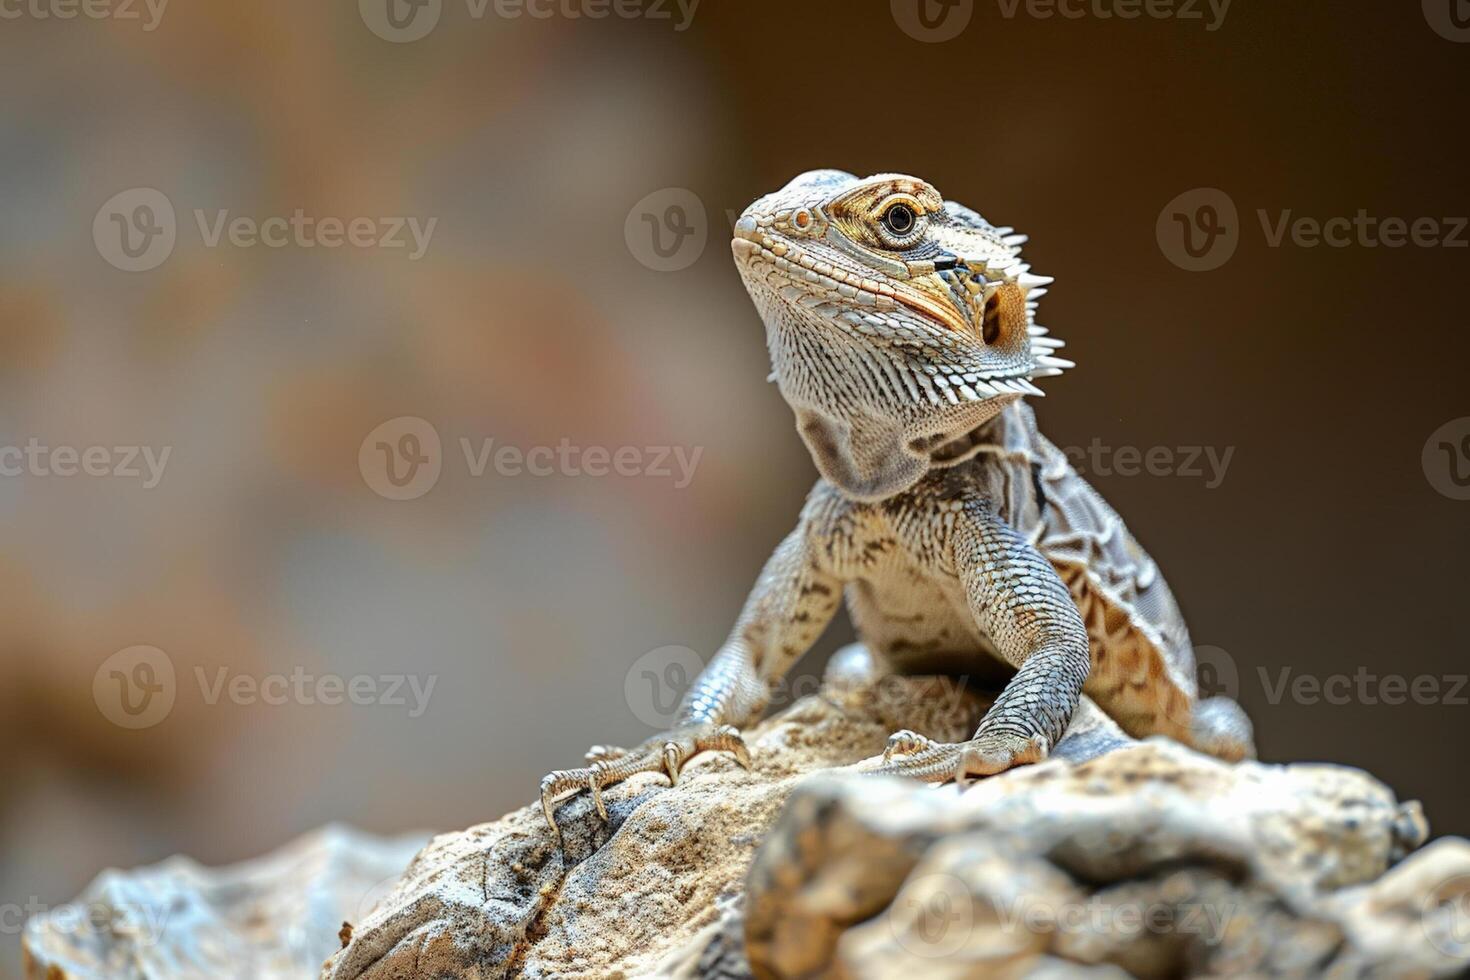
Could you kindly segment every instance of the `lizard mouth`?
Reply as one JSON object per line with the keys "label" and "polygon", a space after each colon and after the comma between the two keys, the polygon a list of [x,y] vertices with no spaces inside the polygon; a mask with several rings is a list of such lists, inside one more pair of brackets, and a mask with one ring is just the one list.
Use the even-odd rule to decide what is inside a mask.
{"label": "lizard mouth", "polygon": [[[842,323],[860,337],[893,330],[893,324],[882,315],[904,309],[914,313],[940,335],[939,349],[960,356],[960,352],[972,348],[985,349],[965,313],[911,285],[900,289],[858,272],[829,263],[785,238],[764,234],[753,219],[743,218],[736,225],[731,248],[744,279],[774,292],[786,303]],[[1026,395],[1041,396],[1045,393],[1031,381],[1036,366],[1028,354],[1020,356],[1004,356],[1004,363],[994,365],[926,363],[905,371],[916,383],[910,386],[912,397],[936,405]],[[956,343],[941,339],[957,334],[971,343]],[[952,433],[936,440],[941,443],[956,437]]]}

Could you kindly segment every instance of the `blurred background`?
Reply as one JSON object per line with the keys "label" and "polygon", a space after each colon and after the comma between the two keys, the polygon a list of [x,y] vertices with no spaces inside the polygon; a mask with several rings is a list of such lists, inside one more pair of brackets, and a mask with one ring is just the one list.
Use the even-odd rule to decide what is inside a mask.
{"label": "blurred background", "polygon": [[[1039,417],[1153,552],[1183,604],[1214,688],[1236,693],[1255,719],[1263,758],[1361,765],[1425,806],[1436,833],[1470,832],[1470,799],[1456,754],[1470,735],[1466,557],[1470,535],[1470,407],[1463,288],[1470,266],[1463,102],[1470,60],[1461,2],[1179,5],[1129,19],[1129,0],[981,0],[636,2],[466,0],[283,2],[0,0],[0,450],[0,924],[0,977],[15,967],[24,906],[67,901],[104,866],[138,866],[181,851],[208,863],[237,862],[333,819],[381,832],[462,828],[533,800],[544,772],[576,764],[591,742],[632,743],[653,733],[632,692],[650,653],[678,646],[706,659],[723,639],[765,557],[793,523],[815,473],[771,384],[762,335],[725,247],[734,213],[805,169],[913,172],[999,223],[1027,232],[1035,270],[1058,278],[1040,311],[1079,368],[1050,383]],[[1360,214],[1420,229],[1395,248],[1362,226],[1314,246],[1308,225]],[[801,667],[810,675],[852,631],[841,620]],[[532,449],[567,447],[548,476]]]}

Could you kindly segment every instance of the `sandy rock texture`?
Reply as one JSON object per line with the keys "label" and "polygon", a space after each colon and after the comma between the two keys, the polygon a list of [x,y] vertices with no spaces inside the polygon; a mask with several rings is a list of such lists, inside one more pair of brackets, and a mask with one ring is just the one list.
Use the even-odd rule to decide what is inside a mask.
{"label": "sandy rock texture", "polygon": [[176,856],[149,868],[103,872],[74,902],[29,919],[24,932],[25,976],[38,980],[295,980],[315,976],[324,957],[340,944],[338,933],[344,921],[361,917],[392,884],[427,837],[426,833],[386,839],[331,825],[307,835],[265,857],[222,868],[205,868],[186,858]]}
{"label": "sandy rock texture", "polygon": [[966,792],[862,774],[894,729],[909,727],[946,741],[969,735],[987,702],[943,679],[854,680],[840,676],[747,733],[756,764],[749,774],[719,755],[696,759],[675,788],[649,774],[608,790],[606,825],[583,795],[558,808],[567,848],[559,852],[537,805],[429,843],[395,888],[323,967],[322,980],[712,978],[863,978],[1283,976],[1441,976],[1470,968],[1470,843],[1448,839],[1419,850],[1427,832],[1421,813],[1364,772],[1328,765],[1227,765],[1165,741],[1129,742],[1086,701],[1078,713],[1078,744],[1110,750],[1094,758],[1058,758],[983,781]]}
{"label": "sandy rock texture", "polygon": [[1165,740],[1129,741],[1086,699],[1053,759],[982,781],[966,792],[866,774],[895,729],[909,727],[944,741],[967,737],[990,702],[946,678],[871,678],[844,656],[818,691],[746,732],[755,763],[749,773],[721,754],[698,757],[674,788],[660,775],[644,774],[606,791],[607,823],[583,793],[558,806],[563,852],[534,803],[499,820],[429,841],[384,841],[331,828],[258,861],[210,872],[180,858],[139,872],[103,874],[78,902],[32,921],[27,929],[28,976],[40,978],[253,978],[311,980],[572,980],[805,978],[839,980],[1086,977],[1437,977],[1470,973],[1470,842],[1448,838],[1428,845],[1420,811],[1364,772],[1332,765],[1225,764]]}

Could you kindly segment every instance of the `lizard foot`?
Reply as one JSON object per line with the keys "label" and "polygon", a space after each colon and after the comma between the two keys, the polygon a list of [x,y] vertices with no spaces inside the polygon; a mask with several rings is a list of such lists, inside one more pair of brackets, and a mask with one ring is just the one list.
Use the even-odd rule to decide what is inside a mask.
{"label": "lizard foot", "polygon": [[559,847],[562,842],[559,828],[554,819],[554,801],[569,791],[589,790],[599,815],[605,821],[608,816],[601,795],[604,788],[644,772],[664,772],[675,785],[683,766],[697,754],[707,751],[722,751],[731,753],[739,764],[747,770],[751,767],[750,753],[739,730],[729,725],[699,725],[675,730],[649,740],[631,751],[596,745],[587,755],[589,765],[583,768],[551,772],[541,782],[541,802],[547,823]]}
{"label": "lizard foot", "polygon": [[1039,762],[1047,757],[1050,747],[1046,738],[1040,735],[1026,736],[1009,732],[982,733],[965,743],[939,743],[906,729],[889,737],[882,764],[871,772],[904,776],[938,784],[953,779],[962,787],[970,785],[981,777],[999,773],[1019,765]]}

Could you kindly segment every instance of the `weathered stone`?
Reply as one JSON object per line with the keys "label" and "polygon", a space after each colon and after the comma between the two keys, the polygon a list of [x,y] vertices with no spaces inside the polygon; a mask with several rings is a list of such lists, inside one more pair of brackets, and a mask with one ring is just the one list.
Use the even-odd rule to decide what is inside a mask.
{"label": "weathered stone", "polygon": [[[26,937],[33,976],[91,977],[315,977],[325,980],[614,980],[637,977],[715,980],[786,977],[855,980],[997,977],[1448,976],[1470,968],[1470,843],[1452,838],[1418,850],[1426,831],[1419,811],[1362,771],[1327,765],[1226,764],[1168,741],[1129,742],[1085,699],[1073,724],[1071,746],[1112,747],[1096,758],[1074,753],[984,780],[966,792],[866,774],[892,731],[906,726],[947,741],[970,733],[989,701],[942,678],[890,678],[877,683],[840,668],[821,689],[747,732],[755,763],[749,773],[719,754],[694,759],[675,787],[649,773],[607,789],[605,824],[584,793],[558,806],[564,853],[535,805],[427,844],[370,913],[346,898],[394,861],[379,844],[338,833],[248,865],[211,873],[184,862],[102,879],[82,899],[101,908],[172,909],[160,942],[142,942],[137,924],[65,934],[34,924]],[[339,915],[354,922],[323,967],[308,958],[329,952]]]}
{"label": "weathered stone", "polygon": [[360,917],[391,884],[426,837],[420,834],[387,840],[339,827],[328,827],[306,836],[264,858],[212,870],[178,856],[148,868],[102,873],[76,901],[29,920],[23,937],[27,976],[39,980],[291,980],[315,976],[323,958],[340,944],[339,933],[345,921]]}

